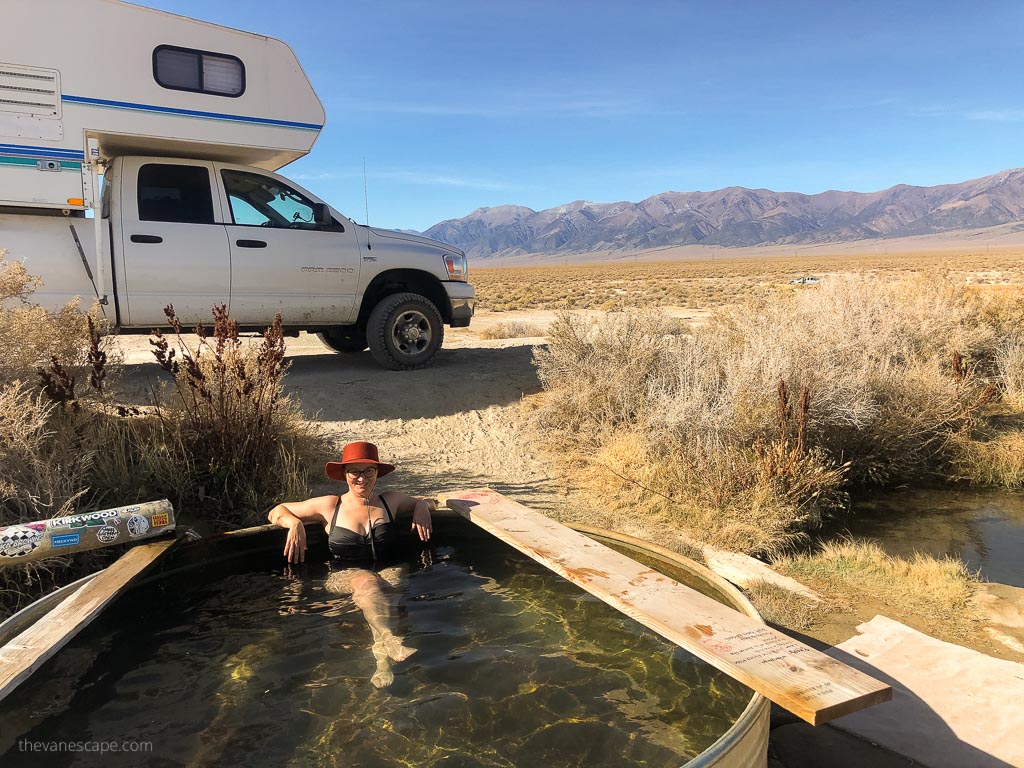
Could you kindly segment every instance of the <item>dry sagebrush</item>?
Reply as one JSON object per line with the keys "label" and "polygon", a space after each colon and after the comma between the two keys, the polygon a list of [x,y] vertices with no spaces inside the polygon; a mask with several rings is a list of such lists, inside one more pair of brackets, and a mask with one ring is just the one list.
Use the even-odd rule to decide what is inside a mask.
{"label": "dry sagebrush", "polygon": [[624,505],[672,515],[698,537],[750,552],[768,552],[792,542],[828,513],[843,509],[849,488],[963,475],[989,406],[1012,391],[998,378],[1014,323],[992,320],[999,315],[974,293],[943,280],[917,277],[891,282],[864,277],[832,278],[817,289],[759,299],[720,312],[710,323],[685,333],[651,312],[612,313],[594,326],[565,314],[549,330],[550,348],[537,354],[540,377],[550,395],[538,418],[549,437],[581,458],[604,491]]}
{"label": "dry sagebrush", "polygon": [[[27,273],[20,263],[6,261],[0,251],[0,527],[60,515],[71,511],[86,491],[88,470],[95,463],[93,447],[83,442],[67,403],[53,402],[52,395],[69,395],[74,388],[73,380],[85,370],[90,343],[89,330],[90,317],[80,311],[74,301],[57,312],[49,312],[31,302],[31,295],[41,282]],[[0,619],[31,599],[94,568],[96,558],[87,554],[74,561],[65,558],[0,568]],[[50,379],[40,379],[41,372]]]}
{"label": "dry sagebrush", "polygon": [[282,318],[278,314],[257,345],[246,344],[223,305],[214,307],[212,335],[200,324],[193,329],[198,341],[190,347],[171,305],[165,309],[174,342],[157,330],[150,342],[158,364],[173,377],[173,398],[157,408],[157,417],[188,470],[189,486],[181,491],[184,504],[204,506],[207,516],[238,524],[260,521],[262,508],[281,497],[303,494],[309,456],[317,451],[320,437],[314,424],[304,420],[296,405],[283,394],[283,380],[287,369]]}
{"label": "dry sagebrush", "polygon": [[31,302],[31,294],[42,284],[39,278],[29,275],[21,263],[4,259],[4,251],[0,250],[0,384],[8,384],[14,381],[35,382],[39,368],[50,365],[54,359],[65,368],[75,368],[85,364],[87,325],[90,314],[82,311],[77,300],[70,302],[56,312],[50,312]]}

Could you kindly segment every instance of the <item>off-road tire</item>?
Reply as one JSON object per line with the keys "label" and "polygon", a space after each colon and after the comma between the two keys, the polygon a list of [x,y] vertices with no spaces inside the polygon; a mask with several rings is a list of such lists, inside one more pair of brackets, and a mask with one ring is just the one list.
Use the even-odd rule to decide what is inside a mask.
{"label": "off-road tire", "polygon": [[320,341],[327,347],[340,354],[353,354],[362,352],[368,348],[366,332],[356,326],[341,326],[337,328],[316,334]]}
{"label": "off-road tire", "polygon": [[367,325],[367,339],[372,356],[383,367],[394,371],[419,369],[429,365],[442,343],[444,327],[440,313],[429,299],[415,293],[400,293],[386,296],[371,311]]}

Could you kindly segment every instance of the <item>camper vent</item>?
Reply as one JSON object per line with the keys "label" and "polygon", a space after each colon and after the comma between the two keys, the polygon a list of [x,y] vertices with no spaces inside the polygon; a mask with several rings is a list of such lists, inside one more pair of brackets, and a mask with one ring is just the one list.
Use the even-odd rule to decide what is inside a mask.
{"label": "camper vent", "polygon": [[60,118],[61,100],[59,74],[56,70],[49,70],[0,64],[0,112],[23,114],[38,117]]}

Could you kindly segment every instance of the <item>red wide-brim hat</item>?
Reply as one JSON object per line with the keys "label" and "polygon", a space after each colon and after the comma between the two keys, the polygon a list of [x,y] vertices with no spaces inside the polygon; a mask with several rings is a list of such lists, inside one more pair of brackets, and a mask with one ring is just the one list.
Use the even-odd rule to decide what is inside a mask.
{"label": "red wide-brim hat", "polygon": [[326,463],[326,474],[331,479],[344,482],[345,474],[344,466],[351,463],[374,464],[378,467],[378,478],[395,470],[395,466],[380,461],[377,446],[371,443],[363,441],[356,441],[344,446],[341,461]]}

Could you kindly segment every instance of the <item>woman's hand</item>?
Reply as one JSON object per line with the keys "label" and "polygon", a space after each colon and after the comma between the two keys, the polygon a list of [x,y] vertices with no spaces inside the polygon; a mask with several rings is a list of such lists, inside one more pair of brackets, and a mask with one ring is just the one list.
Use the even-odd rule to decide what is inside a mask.
{"label": "woman's hand", "polygon": [[304,562],[305,554],[307,550],[305,529],[302,521],[297,518],[293,518],[289,523],[287,536],[283,554],[289,563],[300,563]]}
{"label": "woman's hand", "polygon": [[417,533],[420,539],[425,542],[429,541],[432,530],[432,524],[430,508],[429,504],[425,500],[421,500],[416,503],[413,511],[412,530]]}

